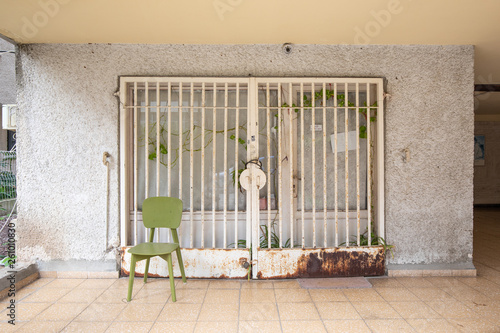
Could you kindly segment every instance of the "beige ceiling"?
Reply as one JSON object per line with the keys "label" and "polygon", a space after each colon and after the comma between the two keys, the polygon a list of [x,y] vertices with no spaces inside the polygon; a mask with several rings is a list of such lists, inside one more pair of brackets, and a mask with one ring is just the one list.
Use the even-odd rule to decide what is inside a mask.
{"label": "beige ceiling", "polygon": [[[500,0],[280,0],[22,0],[0,0],[0,33],[18,43],[146,43],[251,44],[292,42],[298,44],[471,44],[476,46],[476,83],[500,83]],[[498,93],[491,93],[481,96],[478,113],[500,113]]]}

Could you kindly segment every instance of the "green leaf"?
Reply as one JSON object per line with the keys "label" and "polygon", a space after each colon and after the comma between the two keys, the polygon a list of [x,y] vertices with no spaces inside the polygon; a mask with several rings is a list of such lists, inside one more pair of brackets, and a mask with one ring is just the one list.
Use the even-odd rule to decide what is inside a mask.
{"label": "green leaf", "polygon": [[234,134],[229,137],[231,140],[235,140],[235,138],[236,138]]}
{"label": "green leaf", "polygon": [[155,160],[157,156],[155,151],[154,153],[150,153],[148,157],[150,161],[151,160]]}
{"label": "green leaf", "polygon": [[167,154],[168,152],[167,148],[163,145],[165,144],[160,144],[160,153],[163,154]]}
{"label": "green leaf", "polygon": [[362,125],[361,127],[360,125],[359,132],[359,137],[362,138],[367,138],[366,126]]}

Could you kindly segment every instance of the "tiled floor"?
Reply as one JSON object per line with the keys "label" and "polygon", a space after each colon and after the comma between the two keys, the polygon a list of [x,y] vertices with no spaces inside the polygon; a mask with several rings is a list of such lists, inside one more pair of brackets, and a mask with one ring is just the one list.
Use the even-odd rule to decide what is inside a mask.
{"label": "tiled floor", "polygon": [[[301,289],[296,280],[274,281],[190,280],[186,285],[178,280],[176,288],[178,301],[173,304],[170,298],[169,284],[167,279],[152,279],[145,286],[140,278],[135,281],[133,302],[125,303],[128,279],[40,279],[17,292],[16,324],[15,328],[5,322],[7,309],[0,313],[0,332],[93,332],[330,332],[500,332],[500,251],[497,244],[500,237],[500,208],[475,210],[475,238],[474,257],[479,276],[475,278],[443,277],[413,278],[371,278],[372,289],[317,290]],[[2,310],[7,306],[8,299],[3,299]]]}

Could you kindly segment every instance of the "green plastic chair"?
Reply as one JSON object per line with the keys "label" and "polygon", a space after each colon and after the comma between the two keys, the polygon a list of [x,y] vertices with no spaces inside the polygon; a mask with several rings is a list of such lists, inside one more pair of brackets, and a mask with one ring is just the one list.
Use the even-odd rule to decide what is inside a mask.
{"label": "green plastic chair", "polygon": [[[183,205],[181,199],[170,197],[151,197],[143,201],[142,213],[144,226],[150,229],[150,235],[149,242],[136,245],[128,250],[131,255],[131,260],[127,301],[131,301],[134,280],[136,261],[147,260],[144,275],[144,283],[147,282],[150,258],[158,256],[167,261],[168,265],[171,294],[173,303],[176,301],[175,286],[173,272],[172,258],[171,253],[176,251],[183,282],[186,283],[186,279],[179,244],[177,229],[181,222]],[[174,243],[153,243],[155,228],[170,228]]]}

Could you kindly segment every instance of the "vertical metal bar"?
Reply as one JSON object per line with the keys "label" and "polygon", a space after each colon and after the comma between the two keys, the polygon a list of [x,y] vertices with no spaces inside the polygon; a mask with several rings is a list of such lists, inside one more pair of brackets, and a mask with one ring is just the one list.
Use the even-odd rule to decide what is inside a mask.
{"label": "vertical metal bar", "polygon": [[294,174],[293,164],[294,160],[293,149],[293,117],[294,113],[293,102],[292,87],[292,83],[289,83],[289,106],[290,104],[289,113],[289,149],[289,157],[288,161],[289,165],[289,181],[290,211],[290,247],[293,248],[294,246],[294,218],[295,214],[294,207]]}
{"label": "vertical metal bar", "polygon": [[171,99],[171,82],[168,82],[167,103],[167,134],[168,132],[167,139],[167,192],[167,196],[171,197],[171,163],[172,147],[171,124],[171,106],[172,108]]}
{"label": "vertical metal bar", "polygon": [[304,225],[305,223],[305,163],[304,130],[304,97],[303,99],[304,93],[304,89],[302,81],[300,84],[300,116],[301,126],[300,124],[301,132],[301,137],[300,135],[301,141],[301,181],[301,225],[302,231],[301,229],[302,241],[302,248],[305,248],[305,233],[304,235],[305,229]]}
{"label": "vertical metal bar", "polygon": [[[167,97],[168,101],[167,106],[167,130],[168,134],[167,151],[167,196],[172,196],[171,189],[171,178],[172,168],[171,164],[172,148],[172,137],[171,133],[172,129],[171,122],[172,124],[171,115],[172,104],[171,101],[171,93],[172,87],[171,82],[168,82],[168,88]],[[167,241],[170,241],[170,233],[167,232]]]}
{"label": "vertical metal bar", "polygon": [[371,113],[370,85],[368,82],[366,85],[367,96],[366,99],[367,108],[366,115],[366,123],[367,131],[366,129],[367,151],[367,187],[366,185],[367,191],[367,225],[368,241],[368,245],[371,245],[371,213],[372,215],[371,206],[372,187],[371,180],[371,123],[370,125]]}
{"label": "vertical metal bar", "polygon": [[235,135],[235,157],[234,172],[235,172],[234,176],[235,206],[234,211],[235,209],[234,224],[234,240],[235,248],[238,248],[238,214],[239,206],[238,208],[239,196],[239,171],[238,167],[239,161],[239,124],[240,102],[240,88],[239,83],[236,83],[236,100]]}
{"label": "vertical metal bar", "polygon": [[[161,157],[160,152],[160,139],[161,141],[160,132],[160,123],[161,119],[160,114],[161,110],[160,106],[161,102],[160,95],[160,84],[158,81],[156,84],[156,196],[160,196],[160,161]],[[158,243],[160,240],[160,229],[159,227],[156,235]]]}
{"label": "vertical metal bar", "polygon": [[384,110],[383,106],[384,102],[384,95],[382,82],[377,83],[377,105],[376,109],[377,125],[376,151],[377,169],[377,218],[378,236],[384,238],[385,236],[385,218],[384,214],[385,208],[385,200],[384,202],[385,195],[384,180],[385,176],[384,171]]}
{"label": "vertical metal bar", "polygon": [[326,85],[327,84],[323,83],[323,124],[322,128],[323,132],[322,134],[323,138],[323,211],[324,233],[324,247],[327,248],[327,163],[326,156],[327,158],[326,149],[326,91]]}
{"label": "vertical metal bar", "polygon": [[282,248],[283,228],[282,224],[283,220],[282,213],[282,157],[281,136],[282,132],[281,119],[282,104],[281,93],[281,83],[278,83],[277,89],[278,95],[278,123],[277,127],[278,145],[278,171],[279,175],[278,186],[279,193],[278,197],[279,207],[278,206],[279,214],[279,248]]}
{"label": "vertical metal bar", "polygon": [[205,186],[204,180],[205,181],[204,177],[205,169],[205,108],[206,104],[205,97],[206,97],[205,90],[205,81],[202,84],[202,106],[201,113],[202,111],[201,137],[201,186],[200,190],[201,200],[201,248],[205,247],[205,204],[205,189],[204,184]]}
{"label": "vertical metal bar", "polygon": [[133,128],[132,117],[133,112],[131,108],[133,95],[129,82],[122,78],[120,78],[120,101],[119,105],[120,109],[120,190],[120,246],[130,246],[129,239],[132,223],[130,211],[132,198],[129,191],[131,186],[129,179],[132,172],[129,168],[132,166],[130,153],[130,149],[133,145],[130,139],[134,139],[132,131],[129,129]]}
{"label": "vertical metal bar", "polygon": [[227,248],[227,156],[228,152],[227,141],[227,135],[228,129],[227,125],[228,119],[228,84],[226,81],[225,85],[224,98],[224,142],[223,165],[223,181],[224,187],[223,191],[224,195],[223,202],[223,221],[224,219],[223,234],[224,239],[223,242],[223,248]]}
{"label": "vertical metal bar", "polygon": [[[183,200],[183,176],[182,178],[183,172],[183,144],[183,107],[182,109],[183,103],[183,86],[182,82],[179,82],[179,106],[178,110],[179,114],[179,124],[178,122],[179,131],[178,129],[179,135],[178,161],[179,169],[179,178],[178,182],[179,186],[179,199]],[[180,227],[179,230],[179,241],[180,243],[182,239]],[[181,244],[179,243],[180,247]]]}
{"label": "vertical metal bar", "polygon": [[212,247],[215,248],[215,232],[216,210],[216,151],[216,114],[217,92],[217,84],[213,82],[213,114],[212,137],[212,144],[213,148],[212,153]]}
{"label": "vertical metal bar", "polygon": [[[256,186],[252,186],[247,203],[247,217],[250,216],[250,230],[247,228],[247,247],[250,248],[251,243],[252,271],[252,278],[256,280],[259,269],[259,227],[260,223],[259,210],[259,190]],[[248,134],[250,137],[247,153],[247,160],[258,159],[259,155],[258,108],[258,81],[254,78],[249,78],[247,118],[249,126],[248,127]],[[254,164],[249,166],[251,173],[256,167]],[[249,230],[251,235],[251,239],[248,239]]]}
{"label": "vertical metal bar", "polygon": [[348,166],[349,168],[348,159],[349,152],[348,147],[348,126],[349,122],[348,119],[349,115],[348,94],[348,83],[344,84],[345,93],[344,91],[345,99],[345,111],[344,115],[345,121],[344,127],[345,141],[345,220],[346,228],[345,232],[346,242],[346,246],[349,246],[349,187],[349,177]]}
{"label": "vertical metal bar", "polygon": [[194,185],[194,126],[194,84],[195,83],[191,82],[190,91],[190,106],[189,110],[190,114],[190,126],[189,130],[190,136],[190,197],[190,247],[193,248],[194,246]]}
{"label": "vertical metal bar", "polygon": [[266,84],[266,106],[267,142],[267,170],[268,176],[267,174],[268,179],[267,192],[267,213],[268,221],[267,219],[268,233],[268,248],[271,248],[271,133],[270,102],[270,98],[269,81]]}
{"label": "vertical metal bar", "polygon": [[360,246],[360,160],[359,151],[360,147],[359,128],[359,84],[360,83],[356,82],[356,110],[355,108],[356,116],[356,181],[357,203],[357,245]]}
{"label": "vertical metal bar", "polygon": [[312,106],[311,111],[311,115],[312,147],[312,159],[311,157],[312,165],[312,207],[313,229],[313,248],[316,248],[316,182],[315,147],[316,143],[315,130],[315,86],[313,82],[311,85],[311,100]]}
{"label": "vertical metal bar", "polygon": [[[145,170],[145,199],[149,198],[148,197],[149,191],[149,110],[150,106],[149,97],[149,85],[147,81],[145,83],[145,109],[144,107],[145,115],[145,139],[144,141],[145,145],[144,150],[145,154],[144,158]],[[144,241],[148,243],[148,229],[144,228]]]}
{"label": "vertical metal bar", "polygon": [[339,245],[339,241],[338,237],[339,233],[338,207],[338,112],[337,83],[334,83],[334,198],[335,220],[335,246],[338,247]]}
{"label": "vertical metal bar", "polygon": [[138,245],[138,184],[138,125],[139,127],[138,120],[137,95],[137,82],[134,82],[134,103],[133,101],[134,109],[134,174],[133,178],[134,186],[133,190],[134,200],[134,245]]}

